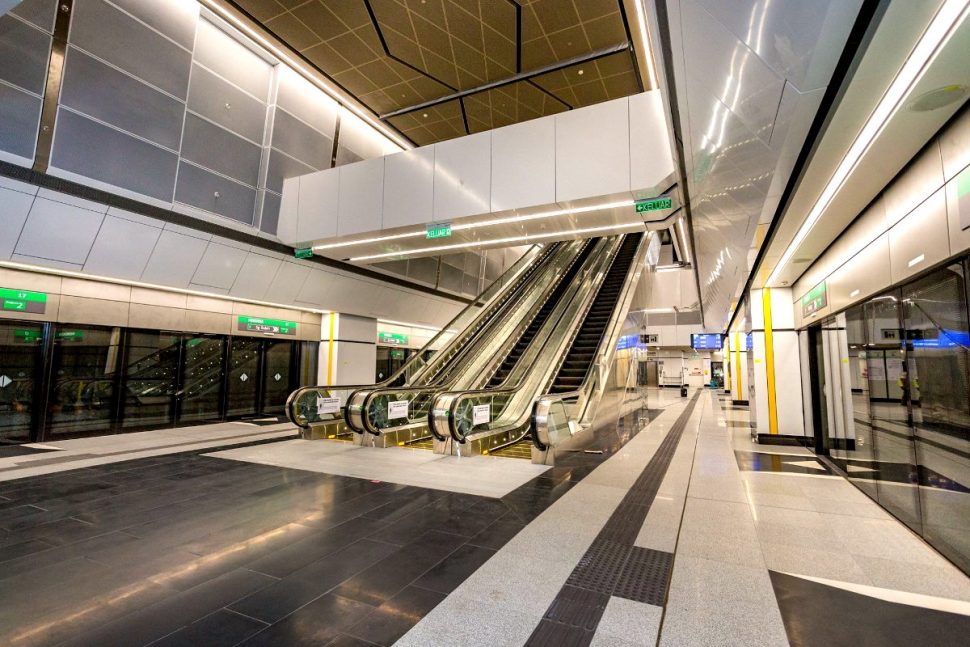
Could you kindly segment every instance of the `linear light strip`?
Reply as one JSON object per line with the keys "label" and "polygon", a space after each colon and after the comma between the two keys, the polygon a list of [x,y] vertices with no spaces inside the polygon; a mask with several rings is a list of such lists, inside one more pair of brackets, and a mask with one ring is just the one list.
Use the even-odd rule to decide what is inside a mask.
{"label": "linear light strip", "polygon": [[[497,225],[522,222],[558,216],[576,214],[608,209],[632,206],[634,203],[633,199],[570,209],[562,209],[541,213],[510,216],[472,223],[456,224],[451,227],[451,231],[459,231]],[[357,245],[416,237],[425,235],[425,230],[422,230],[358,240],[313,246],[313,250],[325,250]]]}
{"label": "linear light strip", "polygon": [[426,253],[485,246],[527,241],[544,238],[549,238],[566,235],[572,235],[593,233],[603,231],[642,226],[642,223],[627,223],[614,225],[530,235],[526,235],[497,239],[477,241],[410,250],[406,250],[351,258],[349,260],[353,262],[379,259],[383,258],[407,256],[419,253]]}
{"label": "linear light strip", "polygon": [[908,96],[928,66],[967,16],[968,0],[946,0],[935,16],[840,163],[807,217],[770,275],[766,284],[776,283],[781,273],[855,168],[860,160]]}
{"label": "linear light strip", "polygon": [[312,71],[301,61],[278,47],[216,0],[197,0],[238,29],[264,49],[322,90],[342,107],[349,110],[369,125],[378,133],[403,150],[411,150],[413,146],[362,109],[349,97],[345,97],[344,93]]}
{"label": "linear light strip", "polygon": [[235,297],[193,290],[118,278],[34,265],[12,261],[0,261],[0,268],[5,268],[90,281],[98,281],[107,283],[189,295],[232,302],[320,314],[330,314],[335,311],[324,309],[317,309],[252,299]]}

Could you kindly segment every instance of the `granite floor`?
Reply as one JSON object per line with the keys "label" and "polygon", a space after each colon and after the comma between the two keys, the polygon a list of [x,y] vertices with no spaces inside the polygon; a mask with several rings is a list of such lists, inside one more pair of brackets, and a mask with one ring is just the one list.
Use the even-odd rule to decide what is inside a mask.
{"label": "granite floor", "polygon": [[[588,448],[562,457],[555,467],[505,485],[508,491],[490,496],[452,490],[444,480],[427,487],[397,482],[414,467],[356,476],[277,464],[295,446],[283,430],[218,430],[217,437],[187,448],[169,438],[132,440],[125,451],[156,455],[128,458],[106,440],[89,439],[76,453],[103,454],[102,463],[30,475],[11,475],[0,486],[0,645],[601,645],[874,644],[963,644],[970,633],[970,579],[805,449],[752,444],[746,409],[731,406],[708,389],[684,399],[670,389],[649,394],[649,411],[625,415],[614,429],[597,431]],[[39,460],[56,451],[0,458],[4,461]],[[258,431],[275,437],[240,438]]]}

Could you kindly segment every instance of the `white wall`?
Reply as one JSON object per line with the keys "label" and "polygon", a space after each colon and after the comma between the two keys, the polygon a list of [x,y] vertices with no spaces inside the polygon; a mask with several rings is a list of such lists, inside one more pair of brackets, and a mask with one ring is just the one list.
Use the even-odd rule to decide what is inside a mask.
{"label": "white wall", "polygon": [[651,91],[379,158],[312,173],[288,180],[284,185],[278,235],[284,242],[295,245],[317,240],[441,221],[459,221],[463,218],[497,212],[557,205],[600,196],[653,197],[675,171],[659,91]]}

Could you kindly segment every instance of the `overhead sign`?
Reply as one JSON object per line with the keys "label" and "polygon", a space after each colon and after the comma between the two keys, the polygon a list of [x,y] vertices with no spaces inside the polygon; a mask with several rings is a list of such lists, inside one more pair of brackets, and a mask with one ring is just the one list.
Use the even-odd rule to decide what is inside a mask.
{"label": "overhead sign", "polygon": [[294,250],[294,254],[295,258],[300,259],[308,259],[313,257],[313,252],[312,248],[300,248]]}
{"label": "overhead sign", "polygon": [[430,223],[426,225],[426,239],[433,239],[450,237],[452,232],[450,223]]}
{"label": "overhead sign", "polygon": [[704,334],[695,334],[691,333],[691,347],[696,350],[721,350],[723,345],[723,339],[722,335],[718,333]]}
{"label": "overhead sign", "polygon": [[261,318],[245,316],[239,316],[238,319],[237,329],[242,331],[269,334],[296,335],[297,323],[289,321]]}
{"label": "overhead sign", "polygon": [[0,288],[0,300],[2,300],[2,310],[6,311],[25,312],[37,314],[42,314],[46,311],[47,294],[45,293],[3,288]]}
{"label": "overhead sign", "polygon": [[390,359],[405,359],[405,350],[394,349],[390,351]]}
{"label": "overhead sign", "polygon": [[825,280],[812,289],[801,298],[802,313],[803,317],[810,316],[823,308],[827,305],[827,286]]}
{"label": "overhead sign", "polygon": [[672,208],[672,198],[668,197],[662,197],[648,200],[637,200],[635,203],[635,207],[636,213],[664,210]]}
{"label": "overhead sign", "polygon": [[14,338],[17,342],[26,343],[32,343],[40,340],[41,336],[41,331],[36,329],[14,329]]}
{"label": "overhead sign", "polygon": [[659,334],[640,334],[640,343],[649,345],[650,344],[658,344]]}
{"label": "overhead sign", "polygon": [[401,334],[382,332],[378,332],[378,340],[380,344],[399,345],[407,345],[409,336]]}
{"label": "overhead sign", "polygon": [[70,341],[74,342],[83,341],[84,337],[84,331],[60,331],[55,334],[55,339],[61,341]]}

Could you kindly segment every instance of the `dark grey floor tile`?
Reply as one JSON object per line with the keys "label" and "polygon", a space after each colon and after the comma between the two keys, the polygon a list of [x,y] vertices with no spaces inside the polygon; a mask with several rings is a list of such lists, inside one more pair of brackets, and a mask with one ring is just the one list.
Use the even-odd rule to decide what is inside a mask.
{"label": "dark grey floor tile", "polygon": [[266,628],[267,624],[224,609],[221,609],[151,644],[152,647],[231,647]]}
{"label": "dark grey floor tile", "polygon": [[415,581],[416,586],[442,593],[449,593],[453,590],[490,558],[495,554],[494,550],[466,544],[461,546]]}
{"label": "dark grey floor tile", "polygon": [[352,626],[372,610],[372,607],[358,601],[347,599],[331,593],[320,597],[242,643],[247,647],[270,646],[314,646],[325,645],[346,629]]}
{"label": "dark grey floor tile", "polygon": [[327,643],[326,647],[375,647],[375,644],[346,634],[341,634],[332,641]]}
{"label": "dark grey floor tile", "polygon": [[396,550],[395,546],[366,539],[362,539],[340,550],[314,562],[277,581],[263,589],[233,604],[230,608],[251,617],[271,623],[275,622],[331,590],[342,582],[380,561]]}
{"label": "dark grey floor tile", "polygon": [[405,589],[378,607],[350,629],[348,633],[355,637],[377,645],[390,646],[408,631],[445,598],[443,594],[412,586]]}
{"label": "dark grey floor tile", "polygon": [[108,623],[94,630],[85,632],[66,642],[65,645],[89,646],[94,645],[144,645],[168,635],[253,592],[264,588],[277,581],[269,576],[242,569],[238,569],[184,592],[177,593],[157,603]]}
{"label": "dark grey floor tile", "polygon": [[29,539],[15,543],[8,543],[0,548],[0,564],[42,551],[49,549],[54,545],[38,539]]}
{"label": "dark grey floor tile", "polygon": [[505,516],[494,522],[470,539],[468,543],[496,550],[502,547],[513,537],[524,528],[526,524],[509,516]]}
{"label": "dark grey floor tile", "polygon": [[385,558],[344,582],[335,590],[338,594],[376,606],[391,598],[453,552],[463,543],[464,538],[436,531],[429,531],[410,544],[396,550]]}

